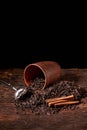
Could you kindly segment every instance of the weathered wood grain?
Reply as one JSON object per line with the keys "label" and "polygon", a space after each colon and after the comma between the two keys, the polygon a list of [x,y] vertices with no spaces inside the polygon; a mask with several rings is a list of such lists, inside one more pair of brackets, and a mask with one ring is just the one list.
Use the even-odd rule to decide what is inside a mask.
{"label": "weathered wood grain", "polygon": [[[78,130],[87,130],[87,98],[83,99],[84,100],[84,104],[80,104],[78,105],[78,109],[74,110],[63,110],[58,113],[59,114],[53,115],[37,115],[31,114],[31,112],[27,110],[25,111],[20,111],[15,105],[14,95],[14,91],[8,87],[2,84],[0,84],[0,130],[39,130]],[[73,68],[71,69],[62,69],[62,74],[61,79],[65,80],[69,80],[73,81],[73,80],[79,85],[86,89],[87,89],[87,69],[83,69]],[[0,70],[0,78],[9,81],[17,87],[21,86],[25,86],[25,84],[23,78],[23,69],[10,69],[6,70]]]}

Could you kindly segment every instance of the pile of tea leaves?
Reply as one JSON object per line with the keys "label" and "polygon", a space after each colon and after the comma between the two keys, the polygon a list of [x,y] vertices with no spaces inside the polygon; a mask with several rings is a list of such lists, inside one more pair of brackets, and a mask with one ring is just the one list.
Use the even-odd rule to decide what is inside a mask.
{"label": "pile of tea leaves", "polygon": [[26,95],[23,96],[20,100],[16,101],[15,102],[16,107],[22,111],[26,111],[26,109],[32,111],[30,112],[36,114],[40,115],[44,114],[49,115],[57,113],[61,110],[65,109],[65,110],[69,109],[73,110],[77,108],[78,105],[75,104],[71,105],[58,106],[54,107],[54,106],[49,107],[46,103],[45,100],[50,98],[61,97],[65,96],[74,95],[74,100],[78,100],[81,101],[81,99],[87,96],[87,94],[86,90],[81,87],[77,86],[74,81],[63,80],[53,83],[55,84],[50,85],[43,90],[42,88],[44,84],[44,79],[42,78],[37,77],[36,79],[35,77],[35,79],[31,81],[31,85],[28,88],[27,86],[27,91]]}

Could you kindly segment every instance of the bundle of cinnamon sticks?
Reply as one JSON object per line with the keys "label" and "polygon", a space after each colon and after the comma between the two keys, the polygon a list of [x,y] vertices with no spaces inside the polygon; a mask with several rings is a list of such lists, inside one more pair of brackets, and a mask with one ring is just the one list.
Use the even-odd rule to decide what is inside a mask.
{"label": "bundle of cinnamon sticks", "polygon": [[45,100],[47,105],[50,107],[51,106],[60,106],[65,105],[78,104],[80,102],[77,100],[78,101],[74,100],[74,95],[70,95],[68,96],[60,97],[56,98],[52,98],[48,99]]}

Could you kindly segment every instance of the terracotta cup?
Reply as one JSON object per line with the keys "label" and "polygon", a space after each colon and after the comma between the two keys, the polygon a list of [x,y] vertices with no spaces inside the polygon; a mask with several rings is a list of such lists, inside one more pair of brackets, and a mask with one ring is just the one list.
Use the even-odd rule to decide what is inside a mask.
{"label": "terracotta cup", "polygon": [[44,81],[44,86],[42,87],[43,89],[49,85],[57,81],[61,74],[61,69],[60,65],[56,62],[52,61],[40,61],[42,62],[38,62],[27,65],[24,70],[24,81],[27,87],[28,86],[31,84],[31,80],[35,79],[33,78],[40,76],[38,75],[43,75]]}

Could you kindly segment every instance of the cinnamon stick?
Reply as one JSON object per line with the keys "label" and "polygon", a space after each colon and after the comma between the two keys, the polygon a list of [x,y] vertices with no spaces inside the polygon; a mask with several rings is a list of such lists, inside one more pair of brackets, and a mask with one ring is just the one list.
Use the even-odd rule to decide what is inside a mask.
{"label": "cinnamon stick", "polygon": [[68,104],[72,105],[70,104],[76,104],[80,102],[78,101],[74,101],[74,95],[70,95],[68,96],[61,97],[59,98],[55,98],[47,99],[45,100],[49,107],[53,105],[55,106],[66,105],[70,105]]}
{"label": "cinnamon stick", "polygon": [[59,98],[53,98],[44,100],[48,103],[51,102],[55,101],[54,102],[56,101],[63,100],[73,100],[74,99],[74,95],[70,95],[68,96],[61,97]]}
{"label": "cinnamon stick", "polygon": [[67,102],[69,100],[58,100],[54,101],[48,102],[48,105],[49,107],[53,105],[58,103]]}
{"label": "cinnamon stick", "polygon": [[68,101],[64,102],[58,103],[53,104],[56,106],[65,105],[78,104],[80,102],[78,101]]}

